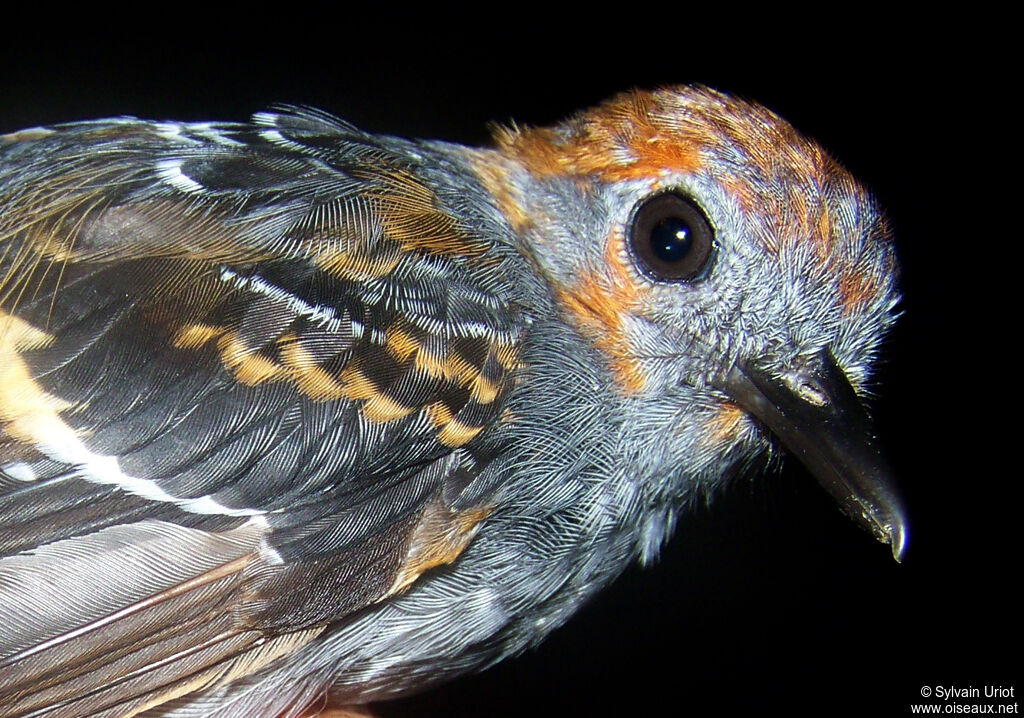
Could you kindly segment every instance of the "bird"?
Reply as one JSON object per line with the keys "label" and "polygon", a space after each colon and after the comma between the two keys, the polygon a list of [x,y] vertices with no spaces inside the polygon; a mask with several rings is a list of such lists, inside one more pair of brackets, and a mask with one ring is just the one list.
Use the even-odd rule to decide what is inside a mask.
{"label": "bird", "polygon": [[822,148],[766,107],[703,85],[626,91],[551,127],[497,126],[486,148],[371,134],[315,108],[277,105],[242,122],[174,122],[121,117],[32,128],[0,135],[0,718],[307,718],[340,715],[493,665],[538,644],[631,564],[652,563],[690,507],[765,458],[787,451],[801,461],[848,515],[902,558],[908,533],[905,507],[865,408],[880,347],[898,316],[899,272],[891,228],[874,196]]}

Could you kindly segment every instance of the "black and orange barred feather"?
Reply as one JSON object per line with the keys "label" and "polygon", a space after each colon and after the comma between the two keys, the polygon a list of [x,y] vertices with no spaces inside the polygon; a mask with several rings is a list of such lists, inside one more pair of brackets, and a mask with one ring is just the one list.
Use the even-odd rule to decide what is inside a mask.
{"label": "black and orange barred feather", "polygon": [[[288,110],[257,115],[253,125],[185,125],[134,121],[80,124],[4,136],[0,186],[0,515],[2,555],[47,545],[34,560],[68,569],[43,598],[20,583],[0,583],[0,625],[16,632],[0,662],[0,715],[124,715],[233,675],[244,675],[323,633],[328,623],[405,588],[428,567],[453,560],[492,507],[498,485],[473,485],[492,450],[484,428],[496,424],[510,385],[525,321],[519,289],[508,282],[508,263],[522,260],[481,230],[487,220],[452,212],[465,187],[423,184],[423,158],[396,140],[380,140],[313,111]],[[22,596],[66,607],[84,591],[97,599],[63,615],[25,622]],[[63,550],[71,546],[87,557],[102,552],[112,576],[87,576]],[[118,583],[114,595],[92,581]],[[216,609],[193,614],[197,601]]]}

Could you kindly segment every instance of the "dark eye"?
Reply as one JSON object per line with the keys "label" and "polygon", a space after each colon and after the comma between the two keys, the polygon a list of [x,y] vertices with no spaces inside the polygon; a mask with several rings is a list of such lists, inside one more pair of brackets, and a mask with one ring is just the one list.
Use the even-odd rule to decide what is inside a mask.
{"label": "dark eye", "polygon": [[714,233],[702,211],[689,198],[673,193],[657,195],[642,202],[635,211],[629,238],[632,252],[639,267],[646,274],[657,281],[690,281],[702,278],[707,272],[714,250]]}

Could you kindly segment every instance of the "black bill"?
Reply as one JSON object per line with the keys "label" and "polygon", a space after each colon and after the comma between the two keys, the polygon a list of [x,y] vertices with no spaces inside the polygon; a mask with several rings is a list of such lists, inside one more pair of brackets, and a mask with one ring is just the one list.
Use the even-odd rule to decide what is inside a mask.
{"label": "black bill", "polygon": [[907,529],[902,500],[891,477],[891,473],[877,446],[869,417],[847,378],[837,365],[830,352],[824,349],[814,362],[787,382],[753,366],[736,364],[720,386],[737,403],[766,425],[804,464],[850,517],[873,533],[881,542],[890,544],[896,561],[902,560],[906,543]]}

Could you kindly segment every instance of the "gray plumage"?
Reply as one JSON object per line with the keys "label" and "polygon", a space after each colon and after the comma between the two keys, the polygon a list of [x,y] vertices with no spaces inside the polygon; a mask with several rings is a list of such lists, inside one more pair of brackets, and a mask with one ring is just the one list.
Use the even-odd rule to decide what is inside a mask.
{"label": "gray plumage", "polygon": [[[827,155],[770,112],[700,87],[624,95],[553,130],[507,130],[490,150],[372,136],[312,110],[259,113],[250,124],[184,124],[113,120],[18,133],[0,147],[0,418],[0,716],[300,717],[326,693],[337,706],[391,697],[488,665],[535,645],[634,560],[652,561],[690,503],[772,449],[771,429],[799,453],[848,511],[901,553],[904,533],[899,504],[877,457],[858,402],[896,303],[895,262],[884,221],[871,198]],[[684,217],[638,219],[664,194],[684,208]],[[697,269],[668,276],[680,254]]]}

